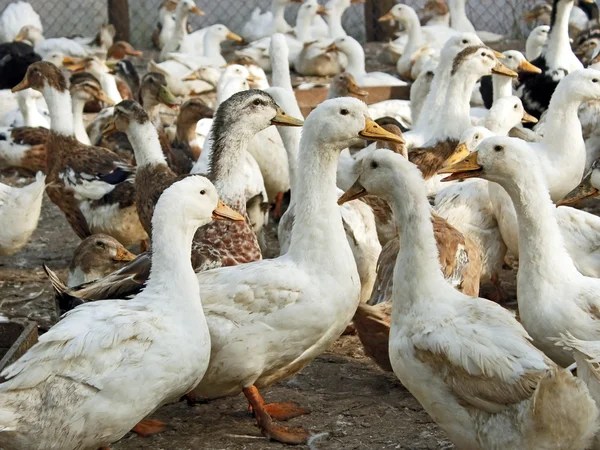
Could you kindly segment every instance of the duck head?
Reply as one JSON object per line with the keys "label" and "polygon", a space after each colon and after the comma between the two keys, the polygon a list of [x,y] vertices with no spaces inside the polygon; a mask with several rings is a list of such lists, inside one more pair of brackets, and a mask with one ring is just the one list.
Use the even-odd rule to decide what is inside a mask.
{"label": "duck head", "polygon": [[464,49],[454,58],[451,72],[451,76],[461,75],[459,76],[472,75],[481,78],[482,76],[492,74],[502,75],[516,78],[518,74],[504,66],[497,57],[502,55],[484,46],[472,46]]}
{"label": "duck head", "polygon": [[12,92],[17,92],[29,88],[36,90],[43,93],[45,88],[52,88],[60,92],[67,92],[67,83],[65,78],[58,67],[51,63],[45,61],[41,61],[31,64],[28,68],[24,79],[16,86],[12,88]]}
{"label": "duck head", "polygon": [[17,42],[25,41],[30,42],[34,46],[44,40],[43,31],[37,27],[33,25],[24,25],[19,31],[17,35],[13,40]]}
{"label": "duck head", "polygon": [[453,153],[443,164],[443,168],[449,167],[463,160],[473,152],[482,141],[495,135],[488,129],[481,126],[473,127],[468,129],[462,134],[458,145]]}
{"label": "duck head", "polygon": [[117,131],[126,133],[132,125],[141,125],[149,122],[150,119],[147,113],[139,103],[133,100],[124,100],[115,106],[112,119],[102,133],[105,137]]}
{"label": "duck head", "polygon": [[140,94],[140,98],[142,102],[147,109],[153,108],[159,104],[163,104],[170,108],[174,108],[180,105],[177,99],[170,91],[167,86],[167,82],[166,78],[163,74],[156,72],[149,72],[141,79]]}
{"label": "duck head", "polygon": [[94,101],[98,101],[103,102],[109,105],[114,105],[114,103],[102,89],[98,80],[91,74],[84,72],[72,74],[70,81],[70,92],[72,97],[80,99],[85,102]]}
{"label": "duck head", "polygon": [[557,206],[568,205],[573,205],[583,200],[600,196],[600,159],[596,159],[593,163],[589,172],[583,179],[581,183],[565,196],[562,200],[557,203]]}
{"label": "duck head", "polygon": [[358,98],[364,98],[368,96],[368,92],[360,88],[357,84],[352,74],[346,72],[342,72],[335,76],[331,81],[329,89],[329,99],[334,98],[350,96],[354,96]]}
{"label": "duck head", "polygon": [[541,74],[542,70],[529,62],[521,52],[514,50],[509,50],[502,53],[503,57],[499,58],[504,65],[511,70],[518,73],[523,72]]}
{"label": "duck head", "polygon": [[126,56],[143,57],[143,52],[136,50],[132,45],[125,41],[116,41],[108,50],[107,55],[107,59],[120,60],[124,59]]}

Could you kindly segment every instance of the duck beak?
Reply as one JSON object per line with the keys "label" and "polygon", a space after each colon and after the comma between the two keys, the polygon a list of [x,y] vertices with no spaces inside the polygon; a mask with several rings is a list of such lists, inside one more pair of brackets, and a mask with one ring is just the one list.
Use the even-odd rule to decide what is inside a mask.
{"label": "duck beak", "polygon": [[386,130],[375,122],[369,117],[365,117],[365,128],[359,132],[359,136],[365,139],[377,141],[391,142],[403,145],[405,142],[403,138]]}
{"label": "duck beak", "polygon": [[243,38],[236,34],[230,31],[226,36],[227,39],[230,40],[241,43],[244,42]]}
{"label": "duck beak", "polygon": [[443,163],[442,168],[447,168],[452,166],[464,160],[471,153],[469,149],[465,143],[460,143],[456,148],[451,156]]}
{"label": "duck beak", "polygon": [[136,50],[133,48],[129,49],[128,49],[125,51],[126,55],[138,57],[142,57],[143,56],[143,52],[138,50]]}
{"label": "duck beak", "polygon": [[70,64],[64,64],[64,61],[63,63],[67,69],[71,72],[75,73],[84,71],[86,67],[86,65],[84,61],[80,61]]}
{"label": "duck beak", "polygon": [[26,89],[30,88],[29,82],[27,76],[25,76],[25,77],[18,85],[14,86],[11,90],[11,92],[15,93],[16,92],[22,91]]}
{"label": "duck beak", "polygon": [[522,123],[538,123],[538,119],[525,111],[524,111],[522,119]]}
{"label": "duck beak", "polygon": [[116,103],[102,90],[98,91],[95,95],[96,100],[103,102],[111,106],[112,106]]}
{"label": "duck beak", "polygon": [[162,87],[159,90],[158,97],[159,101],[170,108],[174,108],[180,105],[178,104],[176,97],[164,86],[160,86]]}
{"label": "duck beak", "polygon": [[25,33],[23,32],[19,32],[15,37],[13,41],[16,42],[21,42],[21,41],[25,40]]}
{"label": "duck beak", "polygon": [[502,59],[506,57],[503,53],[497,51],[492,49],[490,49],[498,59]]}
{"label": "duck beak", "polygon": [[118,132],[118,130],[116,127],[114,120],[111,120],[108,124],[102,131],[102,135],[105,137],[106,137],[114,133]]}
{"label": "duck beak", "polygon": [[317,10],[317,14],[323,16],[327,14],[327,10],[324,6],[320,5],[319,5]]}
{"label": "duck beak", "polygon": [[301,120],[290,116],[285,113],[282,109],[278,108],[276,115],[271,121],[271,125],[281,126],[285,126],[300,127],[305,123]]}
{"label": "duck beak", "polygon": [[537,19],[538,15],[536,10],[531,10],[526,12],[521,15],[521,18],[524,22],[529,23],[527,22],[532,22]]}
{"label": "duck beak", "polygon": [[204,11],[200,10],[197,6],[193,6],[190,10],[190,14],[191,13],[201,16],[205,15]]}
{"label": "duck beak", "polygon": [[446,181],[461,180],[469,178],[480,177],[483,172],[483,168],[477,162],[478,152],[473,152],[461,161],[451,166],[442,169],[437,173],[446,174],[452,174],[441,181]]}
{"label": "duck beak", "polygon": [[557,203],[557,206],[573,205],[583,200],[596,197],[599,195],[599,191],[591,183],[591,173],[584,178],[580,184],[565,196],[562,200]]}
{"label": "duck beak", "polygon": [[257,82],[260,81],[260,78],[251,74],[246,78],[246,79],[252,88],[253,87],[257,86]]}
{"label": "duck beak", "polygon": [[335,42],[325,48],[325,52],[336,51],[338,50],[337,46],[336,46]]}
{"label": "duck beak", "polygon": [[68,56],[64,56],[63,59],[63,65],[73,65],[78,63],[81,62],[81,59]]}
{"label": "duck beak", "polygon": [[193,81],[198,79],[198,76],[195,72],[188,75],[181,80],[185,81]]}
{"label": "duck beak", "polygon": [[115,257],[112,259],[115,261],[119,261],[128,262],[133,261],[136,257],[137,256],[133,254],[123,247],[121,247],[117,249],[117,253]]}
{"label": "duck beak", "polygon": [[394,17],[391,11],[386,14],[378,19],[378,22],[388,22],[394,20]]}
{"label": "duck beak", "polygon": [[519,77],[517,73],[509,69],[500,62],[499,61],[495,64],[497,65],[492,69],[492,73],[494,74],[506,76],[514,78],[515,78]]}
{"label": "duck beak", "polygon": [[212,220],[224,220],[241,221],[245,221],[244,216],[232,209],[226,205],[220,200],[218,202],[217,208],[213,211],[212,216]]}
{"label": "duck beak", "polygon": [[518,71],[523,72],[540,74],[541,72],[542,74],[542,70],[525,59],[518,67]]}
{"label": "duck beak", "polygon": [[367,191],[358,180],[350,187],[350,188],[343,193],[341,197],[340,196],[337,202],[340,206],[345,203],[368,195]]}
{"label": "duck beak", "polygon": [[368,91],[360,89],[360,87],[354,82],[349,83],[348,92],[361,97],[365,97],[368,96]]}

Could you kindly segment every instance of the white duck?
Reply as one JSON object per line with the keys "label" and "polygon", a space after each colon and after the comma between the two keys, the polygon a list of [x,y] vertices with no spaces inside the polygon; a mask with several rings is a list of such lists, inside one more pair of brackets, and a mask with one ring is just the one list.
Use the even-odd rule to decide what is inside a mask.
{"label": "white duck", "polygon": [[541,55],[543,48],[546,43],[548,39],[548,34],[551,28],[547,25],[540,25],[532,30],[529,35],[526,41],[526,47],[525,56],[527,60],[532,61],[536,59]]}
{"label": "white duck", "polygon": [[0,16],[0,43],[12,42],[24,26],[30,25],[35,27],[41,31],[43,31],[43,26],[40,17],[33,8],[30,3],[23,1],[18,1],[13,3],[8,4]]}
{"label": "white duck", "polygon": [[493,43],[504,39],[505,36],[487,31],[477,31],[466,15],[466,0],[448,0],[448,4],[450,12],[450,20],[452,28],[460,32],[476,33],[484,43]]}
{"label": "white duck", "polygon": [[[578,108],[584,102],[600,98],[600,71],[592,69],[585,69],[570,73],[559,83],[553,95],[546,117],[545,134],[540,142],[526,143],[530,149],[538,158],[552,199],[557,202],[579,183],[584,173],[586,161],[586,150],[578,115]],[[600,219],[593,215],[571,208],[557,208],[556,215],[566,247],[578,269],[585,275],[599,277],[600,273],[599,253],[600,235]],[[501,231],[503,239],[511,253],[515,256],[519,256],[519,236],[516,213],[510,197],[498,184],[490,183],[489,188],[491,203]]]}
{"label": "white duck", "polygon": [[13,187],[0,183],[0,256],[9,256],[15,254],[26,245],[30,237],[37,227],[41,209],[43,196],[45,188],[45,176],[42,172],[38,172],[34,182],[24,187]]}
{"label": "white duck", "polygon": [[259,7],[254,9],[249,20],[244,25],[240,34],[246,42],[252,42],[270,36],[275,33],[287,33],[292,31],[292,27],[287,23],[284,16],[286,7],[289,3],[295,2],[299,3],[303,0],[272,0],[271,10],[262,14]]}
{"label": "white duck", "polygon": [[598,197],[600,190],[600,159],[597,159],[592,163],[589,171],[580,184],[564,197],[558,204],[558,206],[575,204],[585,199]]}
{"label": "white duck", "polygon": [[305,443],[308,437],[306,430],[281,427],[273,423],[257,390],[293,375],[329,347],[342,332],[353,316],[359,301],[360,288],[357,270],[346,239],[337,201],[335,178],[337,158],[341,150],[364,138],[397,140],[396,136],[374,127],[368,118],[366,105],[356,99],[344,98],[324,101],[306,119],[299,151],[297,188],[302,195],[297,198],[295,224],[289,251],[279,258],[259,261],[239,266],[212,270],[197,274],[211,336],[211,363],[203,380],[193,392],[196,397],[209,398],[244,393],[255,413],[260,430],[270,438],[289,443]]}
{"label": "white duck", "polygon": [[[34,347],[2,373],[8,380],[0,386],[2,427],[0,442],[4,448],[27,449],[59,448],[64,449],[99,448],[119,439],[141,420],[165,403],[176,400],[196,385],[204,374],[210,358],[210,337],[200,298],[200,291],[189,258],[193,236],[197,228],[215,219],[244,220],[240,215],[219,202],[215,188],[206,178],[196,176],[184,179],[164,191],[156,206],[153,222],[153,245],[151,274],[143,291],[131,300],[113,300],[84,304],[74,309],[44,335]],[[43,400],[51,393],[57,397],[50,403]]]}
{"label": "white duck", "polygon": [[43,34],[41,29],[36,26],[31,25],[27,25],[22,28],[14,39],[17,42],[26,40],[32,44],[36,53],[43,58],[53,52],[59,52],[66,56],[77,57],[87,57],[90,53],[90,48],[75,40],[62,37],[46,39]]}
{"label": "white duck", "polygon": [[457,447],[465,449],[586,449],[595,432],[598,410],[584,384],[565,370],[558,367],[531,344],[529,336],[511,312],[490,301],[465,295],[451,287],[443,277],[431,220],[430,208],[420,171],[399,155],[380,149],[365,160],[358,186],[370,193],[379,195],[390,203],[398,223],[406,224],[399,230],[403,248],[398,254],[394,275],[392,315],[389,339],[389,355],[392,368],[402,383],[416,398]]}
{"label": "white duck", "polygon": [[565,367],[573,363],[573,356],[570,352],[555,346],[550,338],[556,338],[567,331],[581,340],[600,340],[600,317],[597,312],[600,308],[600,280],[582,275],[578,270],[567,250],[556,214],[556,209],[547,190],[543,162],[530,148],[529,144],[518,139],[505,137],[492,137],[480,144],[476,152],[447,170],[453,172],[452,179],[478,177],[499,183],[507,192],[514,204],[518,217],[520,253],[517,286],[520,320],[534,340],[534,344],[557,363]]}
{"label": "white duck", "polygon": [[10,96],[16,98],[18,107],[5,113],[0,120],[0,127],[8,126],[13,127],[19,127],[24,126],[49,128],[50,123],[48,110],[42,95],[32,89],[27,89],[16,94],[10,94]]}
{"label": "white duck", "polygon": [[201,16],[205,13],[198,8],[193,0],[179,0],[175,12],[175,22],[173,31],[169,39],[162,48],[159,57],[159,61],[163,61],[169,58],[169,53],[175,52],[188,53],[193,53],[195,49],[192,45],[187,45],[188,33],[188,20],[189,14],[196,14]]}
{"label": "white duck", "polygon": [[353,38],[349,36],[345,36],[336,39],[333,44],[329,47],[329,50],[338,50],[347,56],[348,62],[346,71],[353,75],[358,85],[362,87],[375,86],[406,86],[407,83],[389,74],[381,72],[373,72],[367,73],[365,67],[365,57],[364,50],[361,45]]}

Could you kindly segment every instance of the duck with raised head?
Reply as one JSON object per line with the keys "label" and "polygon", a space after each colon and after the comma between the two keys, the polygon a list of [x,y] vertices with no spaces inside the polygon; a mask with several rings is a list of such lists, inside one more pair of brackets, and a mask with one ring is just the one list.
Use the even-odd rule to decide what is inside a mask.
{"label": "duck with raised head", "polygon": [[420,171],[405,159],[389,151],[377,150],[364,161],[361,175],[355,188],[380,196],[389,202],[400,225],[400,239],[403,244],[395,265],[389,352],[391,364],[395,374],[458,448],[471,449],[586,449],[595,433],[598,410],[583,382],[555,364],[533,345],[527,332],[510,311],[490,301],[461,293],[450,286],[444,278],[440,265],[431,220],[430,206]]}
{"label": "duck with raised head", "polygon": [[200,16],[204,15],[204,12],[198,8],[193,0],[180,0],[177,4],[175,10],[175,22],[173,32],[170,37],[165,43],[161,50],[159,61],[163,61],[169,58],[168,57],[169,53],[176,52],[180,52],[184,53],[193,52],[193,49],[186,45],[186,39],[188,36],[188,18],[190,14],[195,14]]}
{"label": "duck with raised head", "polygon": [[7,5],[0,16],[0,43],[9,43],[13,41],[23,27],[27,25],[34,26],[41,30],[43,30],[41,19],[30,3],[23,1],[17,1]]}
{"label": "duck with raised head", "polygon": [[423,15],[421,22],[428,26],[433,26],[433,25],[449,27],[450,25],[450,12],[447,4],[445,0],[427,0],[422,10],[420,11]]}
{"label": "duck with raised head", "polygon": [[284,16],[286,7],[291,3],[301,3],[303,0],[272,0],[271,10],[262,14],[259,6],[253,10],[250,18],[244,25],[240,33],[244,40],[248,42],[252,42],[272,35],[276,33],[288,33],[292,31],[292,27],[287,22]]}
{"label": "duck with raised head", "polygon": [[557,204],[558,206],[573,205],[590,198],[595,198],[599,196],[600,190],[600,159],[596,159],[592,164],[590,169],[579,185],[561,199]]}
{"label": "duck with raised head", "polygon": [[528,61],[532,61],[537,59],[542,53],[543,49],[546,44],[549,35],[550,29],[549,25],[540,25],[532,30],[529,35],[526,41],[526,45],[525,56]]}
{"label": "duck with raised head", "polygon": [[[343,98],[324,101],[307,117],[303,130],[298,158],[297,191],[306,194],[297,197],[295,222],[290,247],[287,253],[279,258],[259,261],[237,267],[222,268],[197,274],[200,290],[208,301],[204,306],[211,333],[211,362],[203,380],[192,392],[199,399],[244,393],[256,417],[258,426],[266,437],[283,442],[297,444],[306,443],[309,435],[305,429],[283,427],[276,424],[273,419],[298,416],[308,411],[288,404],[265,404],[258,390],[295,374],[331,345],[344,330],[351,319],[359,301],[360,284],[356,266],[346,239],[340,212],[336,205],[337,193],[335,182],[337,159],[341,150],[362,139],[399,141],[397,137],[376,126],[368,116],[366,105],[356,99]],[[249,338],[253,343],[250,351],[246,344]],[[336,262],[335,267],[330,264],[333,258]]]}
{"label": "duck with raised head", "polygon": [[135,169],[122,163],[116,154],[104,148],[87,146],[80,143],[76,139],[70,98],[65,78],[56,66],[43,61],[31,64],[23,81],[12,90],[16,92],[23,89],[32,88],[43,93],[49,108],[51,117],[51,129],[46,143],[48,187],[47,192],[51,200],[64,212],[69,223],[77,235],[82,239],[96,233],[110,234],[125,245],[129,245],[145,240],[147,236],[140,223],[135,210],[133,180]]}
{"label": "duck with raised head", "polygon": [[15,254],[27,244],[32,234],[36,230],[41,211],[42,201],[46,184],[45,183],[46,177],[42,172],[38,172],[33,182],[26,186],[22,187],[12,187],[6,184],[0,183],[0,256],[9,256]]}
{"label": "duck with raised head", "polygon": [[[204,374],[210,357],[210,339],[198,284],[189,260],[192,238],[197,228],[214,220],[244,220],[241,216],[222,204],[211,181],[199,176],[192,176],[175,184],[165,191],[159,200],[153,220],[153,236],[152,271],[145,290],[130,300],[110,300],[79,306],[65,316],[16,362],[3,371],[4,383],[0,385],[0,397],[2,401],[0,446],[17,450],[59,448],[67,450],[100,448],[120,439],[140,421],[164,404],[178,399],[197,384]],[[47,402],[48,395],[55,399]]]}
{"label": "duck with raised head", "polygon": [[484,43],[494,43],[503,40],[505,36],[488,31],[476,30],[466,14],[466,6],[467,0],[448,0],[448,4],[450,12],[450,22],[451,28],[459,32],[476,33]]}
{"label": "duck with raised head", "polygon": [[[159,8],[158,20],[157,25],[152,34],[152,43],[156,49],[161,50],[170,39],[173,33],[174,33],[176,20],[174,14],[178,4],[178,0],[163,0]],[[192,30],[189,24],[187,26],[187,31],[189,34]]]}

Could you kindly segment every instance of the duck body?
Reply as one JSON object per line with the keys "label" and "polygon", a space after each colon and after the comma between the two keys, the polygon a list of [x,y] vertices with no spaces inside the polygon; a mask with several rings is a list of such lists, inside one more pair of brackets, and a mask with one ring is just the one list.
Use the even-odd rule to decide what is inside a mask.
{"label": "duck body", "polygon": [[38,172],[35,181],[27,186],[21,188],[11,187],[4,184],[0,183],[0,256],[6,256],[13,255],[26,245],[37,226],[41,210],[42,201],[45,187],[45,177],[42,172]]}
{"label": "duck body", "polygon": [[43,26],[40,17],[33,8],[30,3],[22,1],[18,1],[9,4],[4,10],[0,16],[0,43],[8,43],[13,41],[23,27],[27,25],[32,25],[43,31]]}
{"label": "duck body", "polygon": [[23,168],[35,172],[39,170],[46,171],[46,157],[45,144],[49,134],[47,129],[39,127],[19,127],[17,128],[0,128],[0,161],[8,167],[14,167]]}
{"label": "duck body", "polygon": [[41,56],[35,52],[33,47],[23,42],[9,42],[0,44],[0,89],[11,89],[19,83],[23,78],[26,72],[27,68],[30,64],[41,60]]}
{"label": "duck body", "polygon": [[[205,180],[196,179],[170,192],[162,205],[162,214],[154,220],[157,230],[174,236],[154,236],[155,243],[152,276],[145,291],[132,300],[112,300],[82,305],[68,314],[39,340],[25,355],[2,373],[8,381],[0,385],[2,401],[2,430],[0,440],[2,447],[17,449],[91,449],[106,445],[119,439],[137,423],[164,403],[178,399],[201,379],[208,362],[210,343],[197,284],[187,255],[195,227],[210,220],[210,212],[205,209],[217,207],[217,197],[213,187]],[[197,198],[201,189],[211,189],[209,205]],[[182,209],[188,214],[189,223],[177,223]],[[204,210],[200,217],[191,210],[195,207]],[[195,200],[181,200],[184,195]]]}

